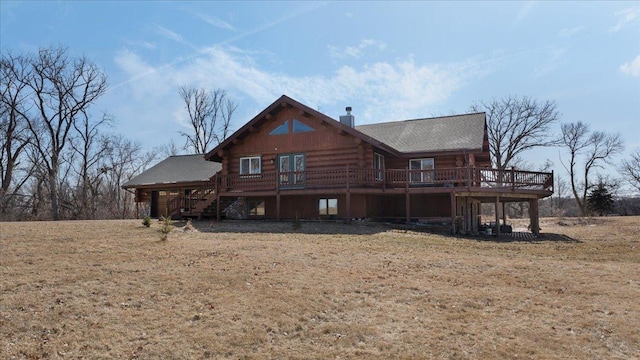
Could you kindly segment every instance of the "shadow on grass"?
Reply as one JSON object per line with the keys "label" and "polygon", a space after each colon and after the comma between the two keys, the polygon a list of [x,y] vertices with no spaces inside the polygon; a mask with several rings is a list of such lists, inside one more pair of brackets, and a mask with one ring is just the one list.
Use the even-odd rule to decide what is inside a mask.
{"label": "shadow on grass", "polygon": [[581,241],[562,234],[550,233],[542,233],[537,236],[528,232],[514,232],[509,234],[501,234],[498,236],[493,235],[493,236],[486,235],[468,236],[462,235],[458,237],[484,242],[507,243],[513,242],[524,243],[546,243],[550,242],[565,243],[584,243]]}
{"label": "shadow on grass", "polygon": [[[293,221],[240,220],[225,220],[220,222],[212,221],[193,221],[192,225],[201,232],[218,233],[250,233],[271,234],[346,235],[372,235],[392,231],[431,234],[452,238],[501,243],[517,242],[532,243],[552,242],[565,243],[582,243],[582,242],[562,234],[550,233],[543,233],[537,236],[527,232],[516,232],[509,234],[502,234],[498,237],[482,235],[450,235],[448,226],[421,226],[365,221],[355,221],[350,224],[345,224],[340,221],[302,221],[299,229],[295,229]],[[182,221],[176,221],[173,226],[180,227],[185,226],[186,222]]]}
{"label": "shadow on grass", "polygon": [[[349,225],[339,221],[302,221],[299,228],[295,229],[293,221],[240,220],[226,220],[218,222],[217,221],[192,221],[192,225],[201,232],[253,233],[272,234],[297,234],[340,235],[369,235],[376,234],[388,231],[391,227],[383,223],[357,221]],[[182,221],[176,221],[173,226],[180,227],[185,226],[186,222]]]}

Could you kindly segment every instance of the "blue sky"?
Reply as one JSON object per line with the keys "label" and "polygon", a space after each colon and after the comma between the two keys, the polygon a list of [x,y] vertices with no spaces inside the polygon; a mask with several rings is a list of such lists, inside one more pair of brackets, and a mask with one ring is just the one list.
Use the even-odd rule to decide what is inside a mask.
{"label": "blue sky", "polygon": [[[564,122],[585,121],[594,129],[622,133],[626,143],[626,155],[640,144],[640,2],[301,2],[168,2],[150,1],[132,2],[2,1],[0,5],[0,45],[19,53],[59,44],[68,46],[72,54],[85,54],[103,68],[109,79],[110,90],[94,107],[95,113],[107,112],[116,118],[118,131],[150,148],[173,141],[184,144],[177,132],[185,130],[186,113],[177,91],[183,85],[224,89],[240,104],[231,127],[237,129],[284,93],[336,119],[351,105],[358,124],[465,113],[473,102],[516,95],[556,101]],[[559,166],[558,148],[525,154],[526,159],[539,165],[547,157]]]}

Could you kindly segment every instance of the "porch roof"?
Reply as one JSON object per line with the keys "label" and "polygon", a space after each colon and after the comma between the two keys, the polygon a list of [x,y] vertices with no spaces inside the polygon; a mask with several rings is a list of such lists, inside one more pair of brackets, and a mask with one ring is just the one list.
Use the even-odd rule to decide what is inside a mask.
{"label": "porch roof", "polygon": [[185,155],[171,156],[133,178],[122,185],[123,188],[134,188],[139,186],[184,183],[204,181],[208,180],[219,171],[221,170],[221,164],[217,162],[206,161],[203,154],[193,154],[191,155]]}

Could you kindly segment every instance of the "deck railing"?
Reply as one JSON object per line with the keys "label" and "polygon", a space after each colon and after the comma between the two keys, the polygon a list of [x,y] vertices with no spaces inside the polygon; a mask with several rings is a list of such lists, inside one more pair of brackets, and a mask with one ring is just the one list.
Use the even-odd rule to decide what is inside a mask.
{"label": "deck railing", "polygon": [[300,189],[359,188],[386,188],[390,189],[405,188],[409,190],[413,188],[438,187],[467,187],[471,189],[486,188],[513,190],[553,191],[553,173],[525,171],[512,169],[506,170],[479,168],[448,168],[428,170],[389,169],[385,170],[365,169],[346,167],[319,171],[275,172],[247,175],[228,175],[216,174],[203,185],[187,194],[180,194],[167,202],[167,212],[169,216],[185,211],[189,214],[202,211],[215,197],[216,192],[241,192],[291,190]]}
{"label": "deck railing", "polygon": [[318,171],[314,170],[291,172],[269,172],[251,175],[219,175],[220,182],[219,187],[220,191],[268,191],[298,189],[337,188],[364,188],[368,187],[393,188],[441,187],[505,188],[527,190],[553,191],[553,173],[525,171],[512,169],[506,170],[479,168],[450,168],[427,170],[389,169],[385,170],[363,169],[346,167]]}

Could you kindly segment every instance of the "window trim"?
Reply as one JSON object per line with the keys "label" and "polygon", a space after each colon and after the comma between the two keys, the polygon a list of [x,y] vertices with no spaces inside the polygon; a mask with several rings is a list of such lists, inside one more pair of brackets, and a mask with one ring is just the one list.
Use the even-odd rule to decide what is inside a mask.
{"label": "window trim", "polygon": [[[338,199],[336,198],[319,198],[318,201],[318,210],[319,216],[337,216],[338,214]],[[335,201],[335,214],[331,212],[330,209],[334,208],[329,205],[331,201]],[[324,205],[324,214],[322,210],[322,209],[321,205]]]}
{"label": "window trim", "polygon": [[[289,153],[285,154],[279,154],[277,158],[277,167],[280,175],[279,178],[280,186],[288,188],[297,187],[304,187],[306,183],[305,181],[306,169],[306,160],[307,158],[305,153]],[[289,168],[283,170],[282,166],[282,162],[284,158],[288,159]],[[302,169],[297,170],[296,167],[297,163],[296,158],[302,158]]]}
{"label": "window trim", "polygon": [[[262,172],[261,156],[259,155],[256,155],[252,156],[240,157],[239,162],[239,174],[243,176],[251,176],[260,175]],[[258,165],[257,172],[252,172],[251,166],[252,162],[253,159],[258,159]],[[248,170],[249,172],[247,173],[243,173],[243,169],[242,162],[247,159],[249,166]]]}
{"label": "window trim", "polygon": [[[383,181],[384,179],[385,162],[384,157],[383,155],[376,152],[374,152],[374,159],[373,164],[375,176],[375,180],[378,181]],[[377,166],[380,165],[379,167]]]}
{"label": "window trim", "polygon": [[[414,159],[409,159],[409,170],[410,172],[409,179],[411,183],[433,183],[435,179],[435,158],[418,158]],[[420,160],[420,169],[416,169],[412,168],[412,162]],[[431,163],[431,168],[424,168],[425,160],[429,160]],[[420,176],[419,180],[413,178],[414,171],[419,171]]]}

